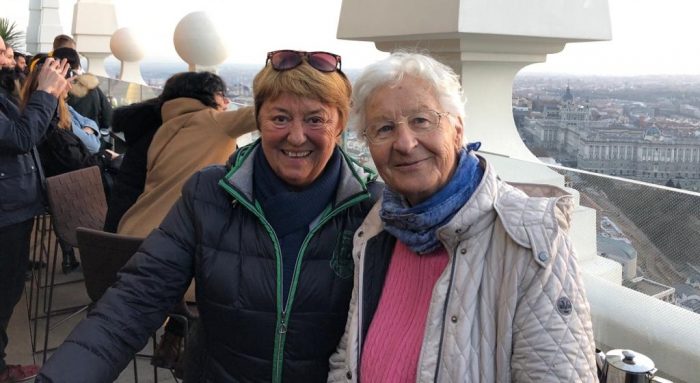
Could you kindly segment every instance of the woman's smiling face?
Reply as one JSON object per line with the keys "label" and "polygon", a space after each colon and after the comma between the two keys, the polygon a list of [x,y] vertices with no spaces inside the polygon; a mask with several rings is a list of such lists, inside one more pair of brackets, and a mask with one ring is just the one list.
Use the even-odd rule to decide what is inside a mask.
{"label": "woman's smiling face", "polygon": [[288,93],[284,93],[275,99],[265,101],[261,106],[258,116],[261,138],[261,144],[264,155],[276,175],[289,185],[298,188],[303,188],[311,184],[323,171],[333,153],[337,140],[343,128],[339,122],[338,108],[313,99],[303,98]]}
{"label": "woman's smiling face", "polygon": [[365,102],[365,126],[380,124],[388,124],[396,129],[395,139],[379,144],[369,144],[370,153],[380,175],[389,188],[402,195],[413,205],[426,199],[436,192],[450,180],[456,166],[458,152],[462,144],[462,122],[458,117],[453,125],[447,117],[439,119],[439,125],[427,135],[416,135],[406,125],[406,117],[431,111],[445,113],[429,83],[416,77],[407,76],[397,84],[385,85],[376,89]]}

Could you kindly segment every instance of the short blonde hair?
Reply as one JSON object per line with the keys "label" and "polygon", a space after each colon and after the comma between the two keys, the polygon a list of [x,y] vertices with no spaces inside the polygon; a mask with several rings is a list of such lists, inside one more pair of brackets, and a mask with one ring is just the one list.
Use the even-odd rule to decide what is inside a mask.
{"label": "short blonde hair", "polygon": [[352,88],[351,83],[341,71],[327,72],[322,72],[310,66],[307,62],[303,61],[300,65],[292,69],[281,71],[276,70],[268,63],[256,76],[253,83],[253,87],[256,121],[263,103],[268,100],[277,98],[285,92],[300,97],[316,100],[337,107],[340,125],[344,129],[348,119],[350,107]]}

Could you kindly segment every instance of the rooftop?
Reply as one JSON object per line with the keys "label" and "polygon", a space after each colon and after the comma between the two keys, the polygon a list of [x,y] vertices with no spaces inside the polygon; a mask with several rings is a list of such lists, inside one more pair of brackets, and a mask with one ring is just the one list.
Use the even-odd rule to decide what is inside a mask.
{"label": "rooftop", "polygon": [[[421,47],[453,67],[461,75],[467,97],[468,135],[483,142],[481,152],[492,162],[503,179],[512,182],[547,183],[567,188],[578,199],[571,234],[579,260],[592,312],[596,342],[602,349],[629,348],[650,356],[664,375],[673,378],[675,382],[696,381],[700,373],[700,316],[685,309],[649,297],[648,293],[658,292],[661,287],[683,285],[683,292],[698,292],[697,298],[690,293],[687,304],[694,308],[700,303],[700,289],[686,284],[685,263],[697,263],[698,235],[688,223],[693,221],[687,217],[699,216],[700,194],[680,191],[539,162],[523,143],[514,126],[511,103],[513,76],[524,67],[546,59],[547,55],[561,50],[568,42],[610,39],[610,21],[607,1],[567,2],[566,6],[541,9],[542,3],[535,1],[507,1],[495,5],[487,0],[458,0],[445,2],[489,13],[482,21],[472,13],[462,19],[455,9],[417,0],[380,0],[370,3],[353,0],[344,0],[338,29],[344,38],[374,41],[380,49]],[[631,289],[622,284],[620,265],[599,256],[597,216],[612,215],[638,256],[638,266],[645,277]],[[31,351],[30,327],[25,304],[19,304],[11,323],[10,362],[30,362],[38,356]],[[106,78],[101,85],[118,106],[156,95],[157,90]],[[56,294],[58,305],[86,302],[81,283],[62,286]],[[50,344],[58,344],[81,316],[79,315],[53,330]],[[392,6],[400,10],[391,20],[382,19],[380,23],[368,23],[367,16],[382,17],[377,9]],[[138,359],[140,381],[149,381],[150,369],[147,360]],[[119,378],[120,383],[134,380],[128,367]],[[433,24],[442,17],[449,17],[450,22],[441,24],[438,32]],[[88,53],[92,67],[100,55]],[[527,9],[527,13],[512,12],[514,8]],[[362,156],[362,145],[353,145]],[[100,15],[92,15],[89,21],[99,20]],[[417,12],[412,3],[420,5],[421,12]]]}

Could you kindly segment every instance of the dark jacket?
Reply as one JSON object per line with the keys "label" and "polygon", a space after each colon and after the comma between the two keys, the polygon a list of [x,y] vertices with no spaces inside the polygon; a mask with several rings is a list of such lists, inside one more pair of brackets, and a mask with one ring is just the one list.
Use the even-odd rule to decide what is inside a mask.
{"label": "dark jacket", "polygon": [[112,106],[107,98],[99,87],[99,79],[93,75],[88,73],[78,76],[70,91],[70,96],[66,102],[71,106],[81,115],[91,119],[97,123],[100,129],[109,129],[112,116]]}
{"label": "dark jacket", "polygon": [[183,188],[182,196],[158,229],[154,230],[120,274],[117,282],[55,353],[42,370],[39,382],[112,382],[129,362],[131,356],[145,345],[151,333],[162,324],[166,311],[179,301],[194,276],[197,287],[196,294],[203,332],[200,375],[190,380],[201,382],[325,382],[328,374],[328,360],[344,331],[351,291],[353,286],[352,235],[374,203],[367,186],[376,177],[345,156],[334,201],[314,222],[300,252],[286,307],[282,305],[281,257],[277,236],[252,197],[254,150],[260,150],[257,143],[238,149],[228,174],[223,166],[213,166],[196,173]]}
{"label": "dark jacket", "polygon": [[91,154],[83,142],[69,129],[62,129],[58,127],[58,121],[55,117],[50,123],[50,127],[38,145],[37,148],[46,178],[85,168],[92,166],[99,166],[102,170],[104,167],[99,154]]}
{"label": "dark jacket", "polygon": [[121,219],[128,209],[133,205],[144,190],[147,170],[147,153],[153,138],[158,129],[162,123],[160,108],[160,101],[156,99],[115,109],[113,114],[112,127],[113,132],[124,133],[127,148],[123,156],[119,172],[116,177],[108,204],[108,209],[105,221],[104,231],[116,232]]}
{"label": "dark jacket", "polygon": [[25,221],[44,211],[40,181],[36,165],[32,156],[32,149],[39,141],[46,131],[57,107],[57,99],[48,93],[41,91],[37,91],[32,94],[25,111],[21,114],[15,105],[5,97],[0,96],[0,227]]}

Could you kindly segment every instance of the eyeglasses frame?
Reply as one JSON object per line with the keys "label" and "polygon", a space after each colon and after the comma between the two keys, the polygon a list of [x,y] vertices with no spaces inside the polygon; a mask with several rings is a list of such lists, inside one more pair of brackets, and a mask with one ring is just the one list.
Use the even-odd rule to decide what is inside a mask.
{"label": "eyeglasses frame", "polygon": [[[367,133],[367,128],[365,128],[362,133],[366,140],[370,145],[376,146],[380,146],[386,144],[395,140],[395,138],[377,142],[372,139]],[[425,134],[430,133],[436,130],[441,124],[441,120],[443,116],[449,116],[451,112],[439,112],[435,110],[430,109],[426,110],[432,112],[438,115],[438,119],[434,127],[423,133]],[[408,126],[407,122],[401,121],[393,121],[394,124],[398,125],[406,123]],[[419,136],[423,135],[417,133],[409,127],[408,128],[414,135]]]}

